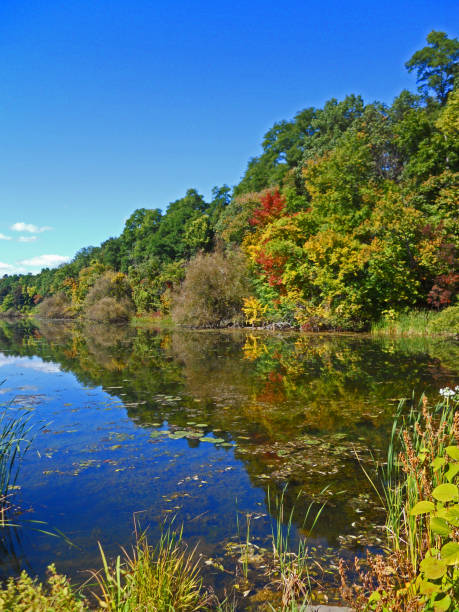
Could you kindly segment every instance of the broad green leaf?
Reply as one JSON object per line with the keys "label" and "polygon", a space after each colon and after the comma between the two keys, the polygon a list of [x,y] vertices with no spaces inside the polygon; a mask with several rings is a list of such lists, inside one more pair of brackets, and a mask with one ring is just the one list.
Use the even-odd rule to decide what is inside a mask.
{"label": "broad green leaf", "polygon": [[431,595],[435,593],[441,592],[441,588],[438,584],[432,583],[426,580],[421,580],[419,585],[419,589],[421,594],[430,596]]}
{"label": "broad green leaf", "polygon": [[435,612],[439,611],[447,611],[449,608],[451,604],[451,599],[449,595],[445,595],[442,598],[434,601],[434,610]]}
{"label": "broad green leaf", "polygon": [[449,565],[455,565],[459,564],[459,543],[455,542],[448,542],[442,547],[441,552],[441,558]]}
{"label": "broad green leaf", "polygon": [[454,445],[446,447],[446,451],[449,456],[456,461],[459,461],[459,447]]}
{"label": "broad green leaf", "polygon": [[436,457],[430,464],[432,468],[436,471],[440,469],[442,467],[447,463],[446,459],[443,457]]}
{"label": "broad green leaf", "polygon": [[446,561],[440,560],[434,558],[428,557],[421,562],[420,567],[426,578],[433,580],[440,579],[446,572],[447,568]]}
{"label": "broad green leaf", "polygon": [[441,502],[448,502],[459,498],[459,490],[457,486],[453,484],[446,483],[438,486],[433,490],[432,494],[434,498]]}
{"label": "broad green leaf", "polygon": [[444,519],[437,517],[432,517],[430,523],[431,531],[437,535],[444,536],[444,537],[449,535],[451,530],[448,524]]}
{"label": "broad green leaf", "polygon": [[438,517],[439,516],[447,521],[452,525],[456,527],[459,527],[459,518],[456,513],[451,513],[448,508],[444,508],[441,513],[442,514],[438,513]]}
{"label": "broad green leaf", "polygon": [[433,502],[425,500],[426,501],[421,501],[415,504],[415,506],[411,509],[410,514],[415,516],[417,515],[429,513],[435,510],[435,506]]}
{"label": "broad green leaf", "polygon": [[449,464],[449,468],[447,471],[445,475],[448,481],[450,482],[456,477],[459,472],[459,463],[451,463]]}

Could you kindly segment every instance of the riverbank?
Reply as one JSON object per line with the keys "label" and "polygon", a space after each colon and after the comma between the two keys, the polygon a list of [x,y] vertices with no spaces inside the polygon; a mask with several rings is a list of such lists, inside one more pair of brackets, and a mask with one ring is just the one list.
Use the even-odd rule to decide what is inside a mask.
{"label": "riverbank", "polygon": [[419,335],[459,337],[459,306],[452,306],[441,311],[412,311],[405,314],[393,315],[382,319],[378,322],[372,325],[371,332],[376,335],[411,336]]}

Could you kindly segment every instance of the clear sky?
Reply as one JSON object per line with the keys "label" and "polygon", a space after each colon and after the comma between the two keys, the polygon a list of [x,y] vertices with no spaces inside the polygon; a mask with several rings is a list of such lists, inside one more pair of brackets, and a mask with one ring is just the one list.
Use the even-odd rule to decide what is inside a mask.
{"label": "clear sky", "polygon": [[356,0],[347,3],[340,0],[273,2],[269,0],[197,0],[193,1],[115,0],[0,0],[0,209],[0,274],[17,270],[38,271],[42,266],[59,264],[83,246],[96,245],[121,231],[125,220],[137,207],[165,207],[192,187],[208,197],[213,186],[238,183],[250,157],[259,154],[262,136],[276,121],[289,118],[306,106],[321,106],[327,99],[353,93],[363,95],[365,101],[379,100],[389,102],[404,88],[415,89],[415,79],[405,71],[404,62],[425,45],[426,35],[433,29],[447,32],[450,37],[458,36],[459,10],[458,0]]}

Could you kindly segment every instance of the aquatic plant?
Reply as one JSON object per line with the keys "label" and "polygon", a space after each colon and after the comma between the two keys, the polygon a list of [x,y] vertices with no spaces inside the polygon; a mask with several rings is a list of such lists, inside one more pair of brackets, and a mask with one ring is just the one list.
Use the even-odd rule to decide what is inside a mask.
{"label": "aquatic plant", "polygon": [[440,311],[415,310],[407,313],[399,314],[392,310],[386,311],[382,319],[372,325],[372,333],[377,335],[382,334],[394,335],[398,336],[455,334],[459,334],[459,306],[451,306]]}
{"label": "aquatic plant", "polygon": [[154,548],[149,545],[145,533],[139,533],[136,526],[136,541],[130,553],[123,549],[123,559],[118,556],[113,567],[109,565],[102,546],[99,544],[104,570],[91,572],[99,588],[94,594],[101,608],[115,612],[128,612],[136,610],[149,610],[162,611],[179,610],[185,612],[191,612],[195,610],[205,610],[210,599],[208,593],[203,590],[198,561],[194,550],[188,551],[182,540],[183,528],[174,529],[170,523],[163,531],[158,543]]}
{"label": "aquatic plant", "polygon": [[[457,610],[459,605],[459,490],[458,486],[459,464],[459,415],[456,411],[459,404],[459,387],[442,389],[440,393],[442,398],[433,408],[429,408],[427,398],[423,396],[419,410],[412,409],[403,419],[401,409],[397,414],[385,469],[381,497],[385,502],[386,510],[387,552],[385,556],[368,554],[365,566],[356,559],[354,568],[358,576],[357,583],[349,585],[346,569],[341,562],[342,594],[356,609],[401,611],[422,610]],[[402,419],[402,426],[398,427],[398,419]]]}
{"label": "aquatic plant", "polygon": [[14,410],[7,406],[3,410],[0,415],[0,499],[4,500],[15,483],[17,477],[19,465],[19,461],[30,446],[31,440],[31,433],[32,427],[30,423],[30,415],[22,411]]}

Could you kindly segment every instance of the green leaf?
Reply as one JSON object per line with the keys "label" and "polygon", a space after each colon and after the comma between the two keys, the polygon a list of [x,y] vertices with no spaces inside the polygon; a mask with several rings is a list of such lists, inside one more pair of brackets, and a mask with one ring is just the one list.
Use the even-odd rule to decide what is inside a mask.
{"label": "green leaf", "polygon": [[444,519],[437,517],[432,517],[430,523],[430,527],[432,532],[436,534],[444,537],[450,535],[450,528],[448,524]]}
{"label": "green leaf", "polygon": [[441,502],[448,502],[459,498],[459,490],[457,486],[449,483],[445,483],[438,486],[433,490],[432,494],[434,498]]}
{"label": "green leaf", "polygon": [[448,481],[451,482],[456,476],[459,472],[459,463],[449,463],[449,468],[445,475]]}
{"label": "green leaf", "polygon": [[421,571],[424,573],[425,577],[429,579],[434,580],[441,578],[446,572],[447,568],[446,562],[442,560],[434,559],[436,558],[427,557],[421,562],[420,567]]}
{"label": "green leaf", "polygon": [[374,591],[370,596],[368,600],[368,603],[372,603],[380,601],[381,597],[380,593],[378,591]]}
{"label": "green leaf", "polygon": [[443,457],[436,457],[430,464],[432,468],[436,471],[440,469],[442,467],[447,463],[446,459]]}
{"label": "green leaf", "polygon": [[446,451],[449,456],[456,461],[459,461],[459,447],[454,445],[446,447]]}
{"label": "green leaf", "polygon": [[435,506],[433,502],[424,500],[426,501],[421,501],[415,504],[415,506],[411,509],[410,514],[413,516],[429,513],[435,510]]}
{"label": "green leaf", "polygon": [[421,580],[419,586],[420,593],[423,595],[427,595],[429,596],[435,593],[441,592],[441,588],[438,584],[432,583],[426,580]]}
{"label": "green leaf", "polygon": [[441,558],[449,565],[455,565],[459,564],[459,543],[455,542],[448,542],[442,547],[441,552]]}
{"label": "green leaf", "polygon": [[435,612],[440,611],[446,611],[448,610],[450,606],[452,601],[449,595],[443,595],[445,596],[440,599],[436,599],[434,602],[434,608]]}

